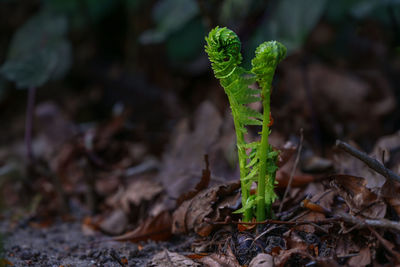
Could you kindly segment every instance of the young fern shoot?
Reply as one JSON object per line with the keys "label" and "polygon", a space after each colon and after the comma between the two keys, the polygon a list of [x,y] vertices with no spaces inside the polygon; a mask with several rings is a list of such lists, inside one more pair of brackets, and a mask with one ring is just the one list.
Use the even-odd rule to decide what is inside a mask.
{"label": "young fern shoot", "polygon": [[[270,101],[272,80],[277,66],[286,54],[286,47],[277,41],[263,42],[256,50],[256,55],[252,62],[252,72],[256,75],[256,79],[259,85],[262,89],[261,94],[263,110],[263,121],[261,137],[261,143],[258,149],[259,166],[258,185],[258,189],[257,191],[259,199],[257,203],[257,221],[262,221],[266,219],[265,214],[266,209],[268,217],[271,217],[271,204],[276,200],[276,195],[274,191],[275,175],[277,168],[276,163],[278,154],[274,151],[272,149],[268,142],[268,139],[270,132],[269,126],[270,122]],[[266,181],[267,186],[264,185]]]}
{"label": "young fern shoot", "polygon": [[[217,27],[211,30],[206,40],[207,44],[205,48],[210,60],[215,77],[218,78],[228,97],[233,117],[236,134],[242,195],[242,208],[236,213],[243,213],[243,221],[248,222],[253,218],[255,207],[257,207],[257,221],[265,220],[265,211],[267,207],[267,214],[271,215],[271,205],[276,197],[274,192],[277,152],[272,149],[268,142],[270,118],[270,104],[271,82],[277,65],[284,57],[287,49],[281,44],[274,41],[261,44],[256,51],[256,56],[252,61],[253,67],[250,72],[241,67],[242,57],[240,52],[241,44],[237,35],[229,29]],[[244,138],[248,125],[257,125],[262,127],[261,141],[247,143]],[[249,107],[248,104],[263,101],[263,114]],[[258,183],[257,195],[250,195],[250,188],[254,181]],[[256,82],[260,85],[261,90],[249,88]]]}
{"label": "young fern shoot", "polygon": [[[218,78],[228,97],[233,117],[236,134],[242,193],[243,220],[247,222],[251,220],[252,214],[251,205],[249,206],[251,182],[243,179],[249,175],[248,157],[246,153],[246,143],[243,136],[247,133],[246,125],[261,125],[262,114],[247,107],[246,104],[252,103],[260,100],[259,91],[248,88],[255,81],[255,77],[251,76],[245,69],[239,66],[242,60],[242,56],[240,52],[241,44],[237,35],[229,29],[217,27],[210,32],[205,49],[209,56],[216,79]],[[246,209],[246,204],[250,207]]]}

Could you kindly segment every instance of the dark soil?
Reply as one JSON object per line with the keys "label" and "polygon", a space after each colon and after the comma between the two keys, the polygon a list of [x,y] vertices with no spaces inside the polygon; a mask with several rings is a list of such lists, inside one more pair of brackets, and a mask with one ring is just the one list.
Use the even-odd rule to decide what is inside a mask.
{"label": "dark soil", "polygon": [[2,221],[0,226],[3,237],[4,251],[6,258],[15,266],[38,266],[42,267],[73,266],[106,266],[110,267],[115,266],[145,266],[147,262],[154,254],[165,249],[176,252],[182,251],[190,242],[174,238],[169,242],[147,242],[140,245],[128,242],[103,241],[110,238],[99,233],[90,236],[84,235],[81,229],[81,225],[78,221],[70,222],[65,222],[58,218],[49,228],[35,228],[30,225],[28,221],[22,222],[15,226],[11,226],[8,222]]}

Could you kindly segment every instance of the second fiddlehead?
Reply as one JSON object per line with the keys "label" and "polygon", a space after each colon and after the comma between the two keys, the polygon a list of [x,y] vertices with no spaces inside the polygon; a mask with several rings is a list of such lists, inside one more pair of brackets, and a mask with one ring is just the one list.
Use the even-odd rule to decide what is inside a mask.
{"label": "second fiddlehead", "polygon": [[268,139],[270,131],[269,127],[270,119],[270,104],[271,86],[276,67],[282,61],[286,54],[286,47],[275,41],[262,43],[256,50],[256,55],[252,62],[252,72],[256,75],[256,79],[260,87],[262,88],[261,93],[263,109],[263,123],[260,146],[258,150],[259,164],[258,189],[257,216],[257,221],[261,221],[265,220],[265,208],[267,211],[267,215],[271,217],[271,206],[276,197],[274,190],[275,174],[277,169],[276,165],[277,153],[274,152],[268,142]]}

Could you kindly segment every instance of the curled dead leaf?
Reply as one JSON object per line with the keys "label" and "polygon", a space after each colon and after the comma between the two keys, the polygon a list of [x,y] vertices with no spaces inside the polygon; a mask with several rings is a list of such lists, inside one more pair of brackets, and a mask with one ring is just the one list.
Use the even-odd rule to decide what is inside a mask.
{"label": "curled dead leaf", "polygon": [[168,240],[171,236],[171,224],[172,222],[170,213],[168,211],[164,211],[154,217],[149,217],[142,223],[136,228],[134,230],[119,236],[113,238],[114,241],[127,241],[136,242],[143,241],[151,239],[157,241]]}
{"label": "curled dead leaf", "polygon": [[175,234],[179,234],[186,233],[193,230],[201,236],[208,236],[215,226],[208,223],[203,219],[207,218],[211,218],[214,220],[224,220],[224,218],[218,218],[223,215],[219,211],[220,209],[224,209],[228,206],[221,204],[226,197],[232,194],[239,188],[240,184],[236,182],[234,183],[225,184],[212,187],[199,193],[193,198],[182,203],[180,207],[173,213],[173,221],[172,232]]}
{"label": "curled dead leaf", "polygon": [[374,193],[366,187],[367,183],[366,179],[359,177],[348,175],[333,175],[330,184],[333,190],[344,199],[347,204],[353,213],[360,213],[365,216],[371,218],[383,218],[386,213],[386,204]]}
{"label": "curled dead leaf", "polygon": [[363,267],[368,265],[371,264],[371,252],[369,248],[367,247],[363,248],[362,248],[357,255],[349,259],[348,264],[348,266],[353,267]]}
{"label": "curled dead leaf", "polygon": [[225,254],[220,254],[214,253],[208,256],[201,258],[199,261],[208,267],[239,267],[241,266],[232,251],[231,247],[228,244]]}
{"label": "curled dead leaf", "polygon": [[276,267],[291,266],[304,266],[311,261],[312,261],[313,257],[305,250],[297,248],[293,248],[293,249],[286,250],[274,258],[274,262]]}
{"label": "curled dead leaf", "polygon": [[130,205],[132,204],[137,207],[144,201],[149,201],[155,198],[159,194],[163,191],[163,187],[160,184],[149,179],[139,179],[131,183],[125,191],[120,197],[120,201],[119,202],[122,208],[126,213],[130,213]]}
{"label": "curled dead leaf", "polygon": [[260,253],[250,262],[249,267],[273,267],[274,265],[273,257],[271,255],[263,253]]}
{"label": "curled dead leaf", "polygon": [[100,222],[99,227],[102,231],[108,234],[115,235],[121,234],[125,231],[126,227],[128,224],[128,219],[124,211],[120,209],[115,209],[117,210],[112,211],[110,215]]}
{"label": "curled dead leaf", "polygon": [[160,252],[153,256],[153,258],[148,262],[146,266],[149,267],[167,266],[182,267],[200,266],[201,265],[188,258],[184,256],[177,253],[168,251],[169,250],[165,250]]}
{"label": "curled dead leaf", "polygon": [[215,253],[208,256],[201,258],[199,261],[205,265],[203,266],[212,267],[241,267],[234,256],[232,257],[227,255],[219,254],[215,254]]}

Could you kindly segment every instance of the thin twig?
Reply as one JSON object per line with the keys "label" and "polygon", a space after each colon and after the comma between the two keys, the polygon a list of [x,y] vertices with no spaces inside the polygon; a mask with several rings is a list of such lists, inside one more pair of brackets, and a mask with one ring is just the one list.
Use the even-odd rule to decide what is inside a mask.
{"label": "thin twig", "polygon": [[33,122],[34,110],[35,99],[36,91],[36,87],[30,87],[28,90],[27,109],[26,109],[25,130],[25,136],[26,156],[27,164],[28,166],[32,164],[33,160],[32,141]]}
{"label": "thin twig", "polygon": [[292,168],[289,180],[281,202],[279,208],[278,213],[281,213],[283,207],[284,201],[291,187],[292,182],[294,177],[295,171],[297,167],[299,161],[302,148],[303,140],[303,128],[301,128],[300,131],[300,141],[296,157],[294,164]]}
{"label": "thin twig", "polygon": [[360,228],[364,228],[373,227],[389,229],[395,230],[400,232],[400,223],[398,222],[388,220],[383,218],[381,219],[362,219],[354,216],[347,213],[340,212],[340,213],[335,214],[335,217],[345,222],[355,224]]}
{"label": "thin twig", "polygon": [[325,208],[318,204],[308,200],[307,205],[303,205],[303,207],[315,212],[318,212],[327,216],[332,216],[332,218],[356,225],[356,228],[364,228],[373,227],[389,229],[395,230],[400,232],[400,223],[395,221],[391,221],[383,218],[381,219],[376,219],[360,218],[350,214],[342,212],[333,213],[329,211]]}
{"label": "thin twig", "polygon": [[336,146],[355,157],[362,161],[372,169],[386,178],[389,179],[399,182],[400,182],[400,176],[396,174],[392,171],[384,166],[383,164],[376,160],[372,158],[365,153],[356,149],[343,141],[337,140],[336,142]]}

